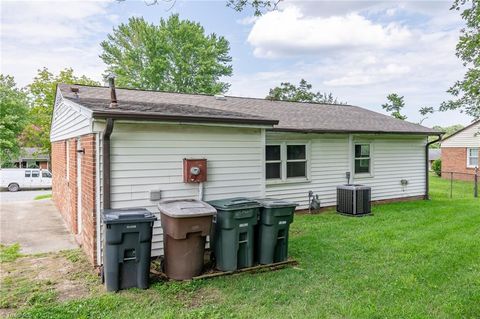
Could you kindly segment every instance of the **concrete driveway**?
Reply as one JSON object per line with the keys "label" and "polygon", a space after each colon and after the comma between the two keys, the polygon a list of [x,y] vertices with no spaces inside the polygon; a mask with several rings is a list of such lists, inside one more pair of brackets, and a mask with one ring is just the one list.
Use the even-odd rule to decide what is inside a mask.
{"label": "concrete driveway", "polygon": [[53,203],[50,199],[29,201],[4,201],[2,197],[0,207],[0,242],[7,245],[15,243],[19,243],[21,247],[21,252],[25,254],[43,253],[76,248],[77,246],[73,237],[67,230],[61,217]]}
{"label": "concrete driveway", "polygon": [[41,195],[51,194],[52,193],[51,189],[46,189],[48,190],[29,190],[27,191],[21,190],[17,192],[10,192],[6,190],[4,190],[0,191],[0,202],[24,201],[34,200],[35,197]]}

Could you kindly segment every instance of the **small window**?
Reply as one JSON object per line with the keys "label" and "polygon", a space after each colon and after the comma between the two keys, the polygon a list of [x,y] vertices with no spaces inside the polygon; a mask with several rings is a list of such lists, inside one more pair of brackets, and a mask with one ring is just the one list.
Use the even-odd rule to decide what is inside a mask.
{"label": "small window", "polygon": [[479,165],[479,148],[467,148],[467,166],[470,167],[478,167]]}
{"label": "small window", "polygon": [[42,178],[51,178],[52,176],[50,172],[48,171],[42,171]]}
{"label": "small window", "polygon": [[306,167],[307,163],[306,154],[306,145],[287,145],[287,178],[302,177],[306,177],[306,171],[307,171]]}
{"label": "small window", "polygon": [[291,179],[307,178],[308,173],[307,162],[308,164],[307,155],[307,144],[289,144],[284,142],[277,145],[267,145],[265,157],[266,163],[266,179],[274,179],[284,181]]}
{"label": "small window", "polygon": [[39,171],[37,170],[33,170],[32,173],[32,178],[38,178],[39,176]]}
{"label": "small window", "polygon": [[31,176],[31,171],[30,170],[26,170],[25,173],[25,177],[30,178]]}
{"label": "small window", "polygon": [[279,145],[267,145],[266,148],[266,179],[281,179],[281,146]]}
{"label": "small window", "polygon": [[367,174],[371,173],[371,165],[370,148],[370,144],[355,144],[355,174]]}

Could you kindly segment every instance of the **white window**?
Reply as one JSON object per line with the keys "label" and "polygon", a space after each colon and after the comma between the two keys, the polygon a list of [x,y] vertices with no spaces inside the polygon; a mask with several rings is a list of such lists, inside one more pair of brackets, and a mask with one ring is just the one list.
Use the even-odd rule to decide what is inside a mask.
{"label": "white window", "polygon": [[363,174],[367,175],[372,173],[371,166],[371,145],[368,143],[355,143],[354,154],[354,170],[355,174]]}
{"label": "white window", "polygon": [[282,175],[281,173],[282,169],[281,152],[281,145],[266,145],[266,179],[282,179]]}
{"label": "white window", "polygon": [[479,148],[467,148],[467,167],[478,167],[479,165]]}
{"label": "white window", "polygon": [[266,145],[265,153],[266,167],[265,165],[266,173],[266,179],[272,181],[289,181],[308,180],[308,157],[309,151],[308,149],[309,143],[302,143],[284,142],[282,143]]}

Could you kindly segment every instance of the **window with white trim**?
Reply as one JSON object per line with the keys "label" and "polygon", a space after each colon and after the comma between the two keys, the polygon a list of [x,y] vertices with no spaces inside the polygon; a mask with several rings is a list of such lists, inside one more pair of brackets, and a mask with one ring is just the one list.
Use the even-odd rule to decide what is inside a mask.
{"label": "window with white trim", "polygon": [[282,143],[266,145],[265,154],[265,175],[267,180],[271,180],[284,181],[300,179],[306,180],[308,177],[308,144],[304,143],[290,143],[285,142]]}
{"label": "window with white trim", "polygon": [[478,167],[479,165],[479,148],[467,148],[467,167]]}
{"label": "window with white trim", "polygon": [[266,148],[266,179],[281,179],[282,177],[281,170],[282,172],[281,149],[281,145],[267,145]]}
{"label": "window with white trim", "polygon": [[355,143],[354,156],[355,156],[354,161],[354,168],[355,174],[371,174],[371,145],[368,143]]}

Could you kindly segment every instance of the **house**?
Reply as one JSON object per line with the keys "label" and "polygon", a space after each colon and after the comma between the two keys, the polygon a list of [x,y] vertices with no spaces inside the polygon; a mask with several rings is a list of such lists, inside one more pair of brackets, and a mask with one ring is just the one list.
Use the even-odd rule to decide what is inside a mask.
{"label": "house", "polygon": [[432,165],[435,160],[440,159],[441,159],[441,149],[434,149],[430,148],[429,151],[428,161],[429,163],[429,169],[431,172],[432,168]]}
{"label": "house", "polygon": [[479,167],[480,139],[480,120],[477,120],[469,125],[446,138],[441,141],[442,173],[442,178],[450,178],[466,180],[474,180],[475,167]]}
{"label": "house", "polygon": [[13,164],[15,167],[22,168],[31,168],[50,169],[50,158],[49,154],[43,153],[40,149],[31,147],[25,147],[21,149],[19,158],[14,161]]}
{"label": "house", "polygon": [[[156,198],[159,192],[162,198],[197,198],[201,193],[205,201],[238,196],[280,198],[299,202],[299,209],[308,209],[309,191],[319,195],[322,207],[336,205],[336,185],[347,183],[346,173],[351,172],[350,183],[359,183],[371,186],[374,201],[424,198],[428,193],[428,153],[427,136],[441,134],[434,130],[354,106],[288,102],[249,98],[184,94],[137,90],[90,86],[58,84],[51,127],[53,182],[53,199],[67,224],[93,263],[101,265],[101,228],[100,213],[103,208],[144,207],[158,214]],[[185,158],[207,160],[208,174],[204,184],[183,183],[183,162]],[[158,222],[154,228],[152,256],[162,255],[162,231]]]}

